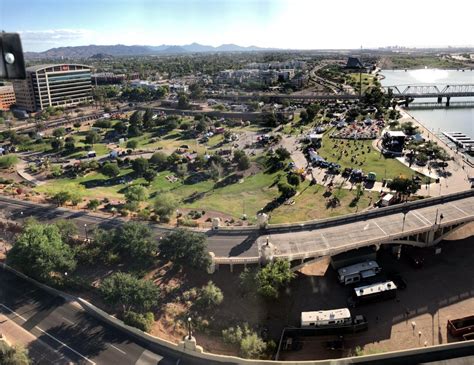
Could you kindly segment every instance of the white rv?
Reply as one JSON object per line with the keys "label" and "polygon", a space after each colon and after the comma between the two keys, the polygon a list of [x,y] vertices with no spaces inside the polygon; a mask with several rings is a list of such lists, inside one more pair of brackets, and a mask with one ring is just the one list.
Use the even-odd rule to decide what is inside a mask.
{"label": "white rv", "polygon": [[341,284],[347,285],[359,282],[363,279],[375,276],[381,271],[381,269],[376,261],[366,261],[338,269],[338,277]]}
{"label": "white rv", "polygon": [[352,319],[351,314],[348,308],[341,308],[343,309],[322,310],[318,311],[304,312],[301,313],[301,328],[316,327],[333,326],[344,325],[348,325],[352,324]]}

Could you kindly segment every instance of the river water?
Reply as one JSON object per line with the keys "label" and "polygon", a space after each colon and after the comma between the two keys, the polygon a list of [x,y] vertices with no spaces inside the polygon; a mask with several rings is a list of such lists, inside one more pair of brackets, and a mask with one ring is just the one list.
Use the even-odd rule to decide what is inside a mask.
{"label": "river water", "polygon": [[[403,91],[406,85],[436,85],[441,90],[445,86],[451,84],[474,84],[474,71],[466,70],[464,71],[432,69],[419,69],[417,70],[385,70],[380,73],[385,77],[380,83],[385,86],[401,85],[400,91]],[[446,109],[420,110],[407,110],[411,115],[421,122],[428,128],[434,131],[457,132],[463,132],[474,139],[474,108],[464,108]],[[467,100],[474,100],[474,98],[452,98],[451,102]],[[437,101],[429,99],[417,99],[413,102],[422,101]]]}

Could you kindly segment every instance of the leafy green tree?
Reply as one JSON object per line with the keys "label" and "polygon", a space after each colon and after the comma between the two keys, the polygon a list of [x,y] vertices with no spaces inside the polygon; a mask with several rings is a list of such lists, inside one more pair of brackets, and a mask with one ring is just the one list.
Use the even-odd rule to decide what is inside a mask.
{"label": "leafy green tree", "polygon": [[129,121],[130,125],[133,126],[134,126],[140,129],[142,128],[143,118],[142,114],[140,111],[136,111],[130,116]]}
{"label": "leafy green tree", "polygon": [[75,151],[75,144],[73,139],[71,140],[66,139],[66,142],[64,146],[65,150],[69,153],[71,153]]}
{"label": "leafy green tree", "polygon": [[101,140],[101,137],[98,132],[93,130],[89,130],[86,134],[85,139],[86,144],[93,145],[97,143]]}
{"label": "leafy green tree", "polygon": [[105,302],[116,307],[121,307],[123,312],[131,311],[140,312],[147,311],[154,307],[158,304],[159,288],[151,281],[138,279],[130,274],[121,272],[117,272],[104,279],[100,287],[100,291]]}
{"label": "leafy green tree", "polygon": [[298,175],[294,173],[291,173],[287,175],[287,180],[290,185],[297,187],[300,183],[300,179],[299,175]]}
{"label": "leafy green tree", "polygon": [[187,109],[189,105],[188,98],[185,94],[180,94],[178,97],[178,108],[181,109]]}
{"label": "leafy green tree", "polygon": [[136,174],[136,175],[141,177],[149,167],[148,160],[144,158],[140,157],[133,160],[132,161],[132,168]]}
{"label": "leafy green tree", "polygon": [[256,276],[257,292],[262,295],[266,297],[272,298],[276,298],[279,296],[279,292],[282,287],[288,284],[294,278],[295,274],[291,270],[291,266],[289,261],[285,260],[278,260],[278,259],[273,262],[268,264],[259,271]]}
{"label": "leafy green tree", "polygon": [[126,134],[128,129],[127,125],[122,121],[118,121],[113,127],[115,131],[119,134]]}
{"label": "leafy green tree", "polygon": [[100,201],[96,199],[91,199],[87,204],[87,208],[94,211],[100,206]]}
{"label": "leafy green tree", "polygon": [[126,148],[131,149],[133,150],[137,148],[138,144],[138,141],[134,140],[129,140],[128,142],[127,140]]}
{"label": "leafy green tree", "polygon": [[413,180],[402,176],[399,176],[394,178],[391,182],[389,182],[388,186],[390,189],[395,191],[401,195],[409,196],[409,195],[413,194],[418,190],[419,186],[419,184]]}
{"label": "leafy green tree", "polygon": [[117,251],[121,253],[122,257],[133,257],[136,261],[137,265],[148,264],[153,256],[156,254],[157,249],[157,245],[152,236],[152,231],[146,224],[138,222],[126,222],[115,231],[114,237],[113,241]]}
{"label": "leafy green tree", "polygon": [[44,281],[50,281],[54,275],[62,275],[66,272],[70,272],[75,269],[76,263],[72,249],[62,241],[61,233],[56,225],[44,225],[34,222],[26,224],[23,231],[16,241],[12,249],[8,252],[7,261],[11,265],[20,269],[27,274]]}
{"label": "leafy green tree", "polygon": [[52,196],[52,200],[59,206],[61,206],[71,199],[71,195],[69,192],[65,191],[60,191]]}
{"label": "leafy green tree", "polygon": [[147,189],[142,186],[138,185],[133,185],[128,187],[125,193],[125,197],[128,203],[133,201],[137,202],[141,202],[146,200],[148,196]]}
{"label": "leafy green tree", "polygon": [[282,197],[286,199],[291,197],[295,195],[296,193],[296,188],[291,185],[285,182],[280,182],[277,184],[278,190],[281,194]]}
{"label": "leafy green tree", "polygon": [[64,147],[64,143],[63,140],[57,139],[53,139],[51,142],[51,146],[54,152],[55,151],[59,151]]}
{"label": "leafy green tree", "polygon": [[53,133],[53,136],[57,138],[62,137],[66,134],[65,128],[64,127],[61,127],[54,129],[52,135]]}
{"label": "leafy green tree", "polygon": [[157,170],[160,171],[166,169],[168,165],[168,157],[165,153],[161,152],[155,152],[151,157],[149,161],[152,165],[156,166]]}
{"label": "leafy green tree", "polygon": [[54,224],[59,230],[63,242],[67,242],[69,241],[74,237],[78,235],[78,229],[76,225],[72,220],[60,219],[56,221],[55,220]]}
{"label": "leafy green tree", "polygon": [[207,269],[211,263],[207,251],[206,235],[183,229],[178,229],[165,236],[160,240],[159,245],[160,256],[164,259],[171,261],[175,264],[181,266],[189,266],[198,269]]}
{"label": "leafy green tree", "polygon": [[126,311],[123,316],[123,320],[125,324],[135,327],[145,332],[150,332],[155,321],[154,315],[151,311],[144,314],[137,313],[132,311]]}
{"label": "leafy green tree", "polygon": [[154,209],[156,214],[162,219],[169,219],[177,207],[178,203],[174,196],[169,193],[160,193],[154,203]]}
{"label": "leafy green tree", "polygon": [[291,154],[290,153],[287,149],[283,147],[280,147],[275,150],[275,154],[279,161],[283,161],[290,158]]}
{"label": "leafy green tree", "polygon": [[155,171],[151,169],[147,169],[143,175],[143,176],[148,183],[150,183],[155,179],[157,175],[156,171]]}
{"label": "leafy green tree", "polygon": [[108,177],[111,178],[118,176],[120,173],[120,169],[117,164],[118,163],[108,162],[106,163],[105,163],[101,170],[102,174],[103,174]]}
{"label": "leafy green tree", "polygon": [[151,108],[147,108],[144,114],[143,115],[143,125],[145,129],[149,129],[153,127],[154,126],[153,115],[153,111]]}
{"label": "leafy green tree", "polygon": [[223,294],[220,288],[215,285],[211,280],[207,284],[200,289],[198,297],[196,301],[196,305],[201,309],[208,310],[221,304],[224,298]]}

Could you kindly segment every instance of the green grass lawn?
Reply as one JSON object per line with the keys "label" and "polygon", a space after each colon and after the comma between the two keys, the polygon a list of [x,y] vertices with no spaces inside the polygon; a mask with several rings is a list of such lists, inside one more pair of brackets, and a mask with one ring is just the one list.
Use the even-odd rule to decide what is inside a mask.
{"label": "green grass lawn", "polygon": [[[147,188],[150,195],[150,204],[160,192],[168,192],[175,196],[181,203],[180,207],[219,211],[239,218],[245,212],[253,223],[257,211],[264,207],[271,200],[278,195],[277,189],[271,186],[278,174],[266,174],[262,172],[246,178],[242,183],[237,183],[220,188],[214,189],[215,181],[207,180],[192,184],[187,184],[182,180],[173,183],[166,179],[166,175],[172,175],[171,171],[162,171]],[[112,185],[104,185],[109,179],[100,173],[96,172],[72,180],[66,178],[51,180],[44,185],[37,187],[36,191],[50,195],[63,191],[74,192],[85,198],[86,197],[102,199],[106,197],[110,199],[123,199],[123,192],[127,186],[127,183]],[[133,180],[130,184],[147,184],[143,178]],[[86,188],[87,184],[95,181],[99,182],[98,186]],[[193,195],[197,195],[200,197],[190,202],[186,199]],[[121,171],[120,177],[130,173],[131,169]]]}
{"label": "green grass lawn", "polygon": [[[299,188],[300,194],[293,198],[296,204],[290,205],[282,205],[275,209],[271,214],[270,223],[276,224],[281,223],[298,222],[316,219],[320,219],[352,213],[366,209],[372,203],[378,199],[378,194],[365,191],[356,204],[350,204],[356,195],[355,190],[351,191],[343,189],[334,189],[332,194],[336,194],[340,200],[340,205],[334,208],[328,208],[326,205],[326,199],[323,195],[327,188],[320,185],[309,186],[309,182],[303,182]],[[372,197],[372,202],[369,198]]]}
{"label": "green grass lawn", "polygon": [[[363,73],[361,74],[362,82],[362,92],[364,92],[375,83],[376,79],[376,77],[375,76],[370,74]],[[346,76],[348,76],[348,84],[352,86],[357,90],[359,89],[360,85],[360,78],[359,73],[352,73]]]}
{"label": "green grass lawn", "polygon": [[[319,154],[328,161],[340,164],[342,169],[347,167],[361,169],[364,173],[373,172],[377,173],[377,182],[385,178],[391,179],[396,176],[403,175],[407,177],[419,174],[414,171],[393,158],[386,158],[378,151],[373,148],[372,144],[372,140],[357,141],[340,139],[333,139],[329,138],[330,133],[335,129],[331,129],[325,133],[322,143],[322,147],[317,150]],[[348,152],[347,157],[343,152],[344,150]]]}

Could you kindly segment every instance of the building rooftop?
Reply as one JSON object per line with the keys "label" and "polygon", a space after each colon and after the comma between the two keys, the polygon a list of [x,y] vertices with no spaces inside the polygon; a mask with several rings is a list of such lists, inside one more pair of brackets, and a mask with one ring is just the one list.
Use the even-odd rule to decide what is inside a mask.
{"label": "building rooftop", "polygon": [[48,64],[36,65],[28,67],[26,69],[27,72],[34,72],[47,68],[49,68],[57,66],[66,66],[64,65],[71,66],[79,66],[84,67],[91,68],[91,66],[80,64],[62,63],[58,63],[60,64]]}

